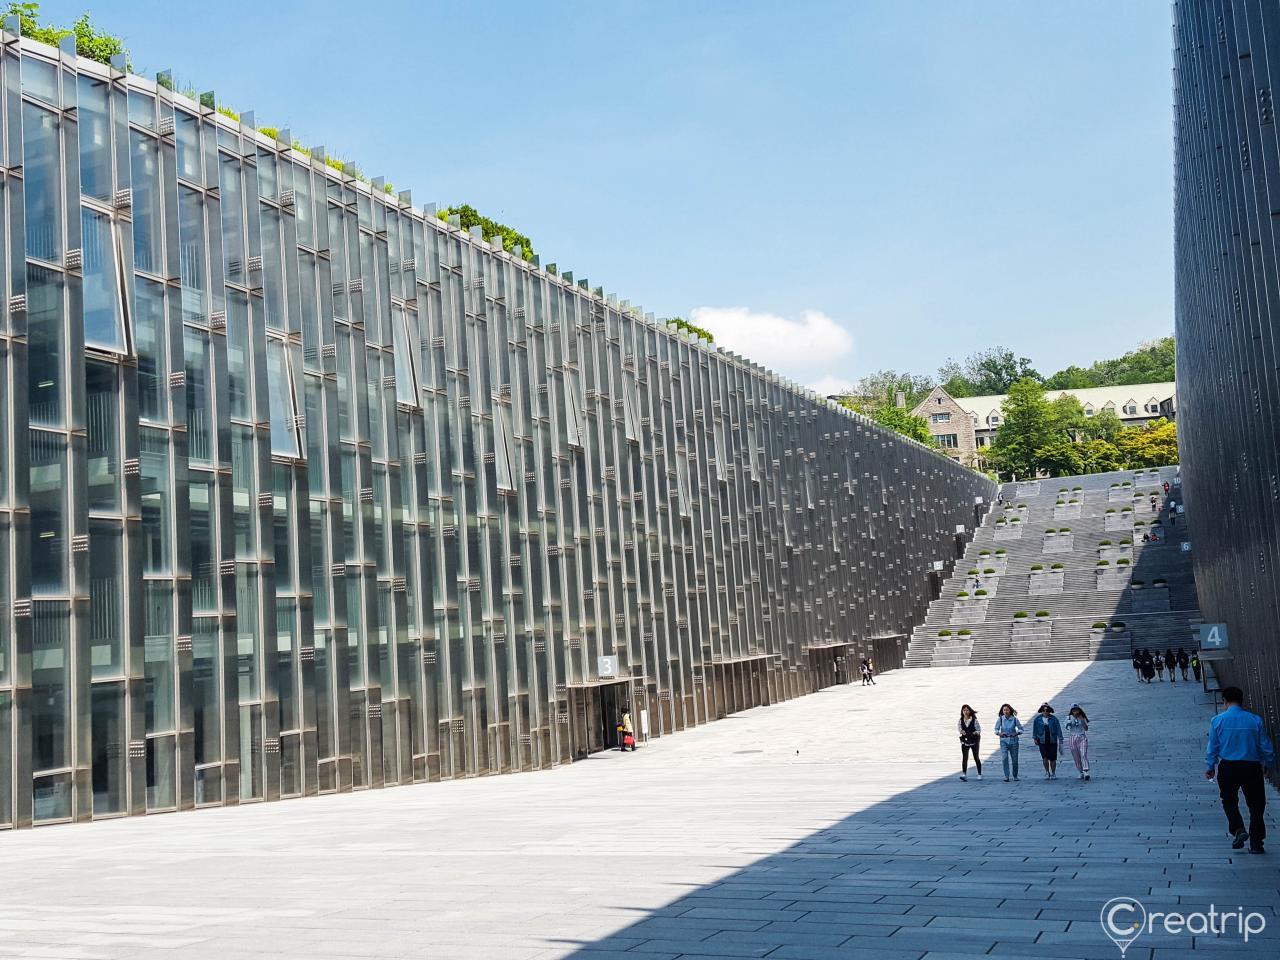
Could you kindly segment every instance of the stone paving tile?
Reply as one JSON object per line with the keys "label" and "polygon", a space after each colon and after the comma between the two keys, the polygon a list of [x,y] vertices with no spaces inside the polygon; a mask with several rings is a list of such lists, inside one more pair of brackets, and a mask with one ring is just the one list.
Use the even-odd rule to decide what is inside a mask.
{"label": "stone paving tile", "polygon": [[[1139,897],[1153,910],[1197,911],[1212,903],[1260,910],[1274,925],[1246,945],[1234,939],[1144,934],[1129,947],[1124,960],[1205,960],[1280,956],[1280,879],[1274,859],[1232,854],[1213,786],[1197,776],[1208,710],[1194,686],[1139,687],[1124,664],[1075,663],[893,672],[875,688],[841,687],[650,743],[634,755],[605,754],[560,770],[8,834],[0,838],[8,882],[0,883],[0,958],[72,956],[76,960],[487,960],[765,958],[769,960],[967,960],[978,957],[1114,960],[1121,954],[1097,924],[1100,905],[1115,895]],[[958,782],[953,718],[960,702],[974,703],[989,726],[995,705],[1007,699],[1029,712],[1045,698],[1086,703],[1094,724],[1095,781],[1042,779],[1032,749],[1023,749],[1023,781],[1004,785],[994,763],[985,781]]]}

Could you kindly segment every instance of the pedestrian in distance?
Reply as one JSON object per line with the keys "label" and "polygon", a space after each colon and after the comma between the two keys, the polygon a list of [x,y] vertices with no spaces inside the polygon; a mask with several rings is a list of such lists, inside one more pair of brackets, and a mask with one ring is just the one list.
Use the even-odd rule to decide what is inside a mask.
{"label": "pedestrian in distance", "polygon": [[1041,705],[1033,725],[1033,740],[1039,748],[1045,772],[1045,779],[1056,779],[1056,769],[1063,739],[1062,725],[1054,714],[1053,706],[1046,702]]}
{"label": "pedestrian in distance", "polygon": [[1164,680],[1164,669],[1165,665],[1163,656],[1158,651],[1153,658],[1155,671],[1161,682]]}
{"label": "pedestrian in distance", "polygon": [[859,670],[861,679],[861,684],[865,686],[870,684],[869,669],[869,664],[867,658],[863,657],[860,662]]}
{"label": "pedestrian in distance", "polygon": [[1150,684],[1155,676],[1154,658],[1151,655],[1148,650],[1144,649],[1142,656],[1142,673],[1146,683]]}
{"label": "pedestrian in distance", "polygon": [[1190,659],[1184,647],[1180,647],[1177,652],[1176,657],[1176,662],[1182,676],[1183,682],[1188,682],[1188,671]]}
{"label": "pedestrian in distance", "polygon": [[1000,744],[1004,781],[1009,782],[1011,773],[1014,781],[1018,781],[1019,738],[1023,731],[1023,727],[1016,715],[1016,711],[1009,703],[1003,703],[995,724],[995,728]]}
{"label": "pedestrian in distance", "polygon": [[618,727],[620,735],[621,747],[621,752],[626,752],[628,748],[633,752],[636,750],[633,724],[629,708],[624,708]]}
{"label": "pedestrian in distance", "polygon": [[1164,654],[1165,664],[1169,674],[1170,683],[1176,683],[1176,656],[1170,647]]}
{"label": "pedestrian in distance", "polygon": [[1088,751],[1088,736],[1089,722],[1085,712],[1078,703],[1072,703],[1065,725],[1067,741],[1080,779],[1087,782],[1090,778]]}
{"label": "pedestrian in distance", "polygon": [[1165,481],[1162,486],[1165,494],[1167,496],[1170,490],[1170,486],[1169,482]]}
{"label": "pedestrian in distance", "polygon": [[[1264,773],[1275,766],[1276,757],[1273,745],[1259,716],[1243,708],[1243,692],[1239,687],[1229,686],[1221,691],[1226,710],[1211,719],[1205,760],[1206,764],[1205,777],[1210,780],[1217,778],[1222,806],[1228,821],[1228,829],[1233,838],[1232,849],[1241,849],[1248,841],[1251,854],[1263,854],[1266,833],[1264,819],[1266,801]],[[1239,806],[1239,795],[1242,791],[1250,816],[1249,829],[1245,829]]]}
{"label": "pedestrian in distance", "polygon": [[1194,677],[1197,682],[1201,682],[1201,664],[1198,652],[1197,650],[1190,655],[1190,663]]}
{"label": "pedestrian in distance", "polygon": [[1152,513],[1157,512],[1158,508],[1158,503],[1156,494],[1152,494],[1150,498],[1150,509]]}
{"label": "pedestrian in distance", "polygon": [[867,678],[871,686],[877,684],[874,678],[875,670],[874,664],[872,658],[867,658],[866,663],[866,668]]}
{"label": "pedestrian in distance", "polygon": [[1140,683],[1143,682],[1143,671],[1142,667],[1143,663],[1141,652],[1135,649],[1131,655],[1131,659],[1136,678]]}
{"label": "pedestrian in distance", "polygon": [[972,753],[978,780],[982,780],[982,767],[980,753],[980,747],[981,727],[975,711],[967,703],[961,707],[958,729],[962,754],[962,772],[960,776],[961,781],[967,781],[967,774],[970,752]]}

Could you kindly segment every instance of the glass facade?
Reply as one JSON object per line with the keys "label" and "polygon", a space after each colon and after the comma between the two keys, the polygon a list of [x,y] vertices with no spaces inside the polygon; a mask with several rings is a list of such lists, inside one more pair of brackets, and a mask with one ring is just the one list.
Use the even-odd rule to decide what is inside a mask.
{"label": "glass facade", "polygon": [[1247,707],[1264,717],[1273,738],[1280,737],[1280,646],[1275,629],[1280,616],[1280,446],[1274,411],[1280,410],[1280,162],[1275,97],[1280,91],[1280,7],[1272,0],[1178,0],[1174,4],[1176,318],[1178,425],[1182,483],[1198,597],[1205,622],[1227,624],[1231,657],[1214,663],[1220,682],[1243,688]]}
{"label": "glass facade", "polygon": [[0,272],[5,284],[0,349],[0,827],[118,816],[555,766],[600,745],[609,710],[627,702],[652,737],[815,689],[811,651],[848,643],[861,650],[909,630],[928,605],[931,562],[955,556],[955,525],[974,522],[974,497],[992,494],[987,480],[734,356],[680,336],[586,283],[510,254],[372,185],[142,79],[25,40],[0,48],[0,137],[10,175],[0,179]]}

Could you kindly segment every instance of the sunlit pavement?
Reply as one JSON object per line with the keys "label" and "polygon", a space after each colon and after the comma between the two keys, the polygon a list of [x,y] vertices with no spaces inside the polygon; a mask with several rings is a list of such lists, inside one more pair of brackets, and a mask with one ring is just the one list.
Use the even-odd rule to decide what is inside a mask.
{"label": "sunlit pavement", "polygon": [[[1280,834],[1273,854],[1254,856],[1232,852],[1214,786],[1200,777],[1205,727],[1212,712],[1197,684],[1138,685],[1127,663],[1107,662],[899,671],[883,675],[874,689],[846,685],[644,745],[636,754],[608,753],[559,770],[241,807],[0,834],[0,957],[92,958],[436,958],[770,957],[774,958],[1121,957],[1098,921],[1104,901],[1133,896],[1150,912],[1179,912],[1194,931],[1207,910],[1260,912],[1270,928],[1249,938],[1142,931],[1124,958],[1280,956]],[[1057,781],[1046,781],[1028,736],[1018,783],[1003,783],[998,758],[987,762],[984,781],[959,782],[958,709],[969,701],[989,732],[998,704],[1010,700],[1027,722],[1045,698],[1062,714],[1078,699],[1092,719],[1093,781],[1080,783],[1066,755]]]}

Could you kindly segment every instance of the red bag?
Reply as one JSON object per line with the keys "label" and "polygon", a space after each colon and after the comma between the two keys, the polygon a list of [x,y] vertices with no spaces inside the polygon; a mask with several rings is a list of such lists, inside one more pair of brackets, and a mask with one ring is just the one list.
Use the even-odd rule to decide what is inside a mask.
{"label": "red bag", "polygon": [[623,741],[623,746],[626,747],[635,745],[635,739],[632,733],[624,734]]}

